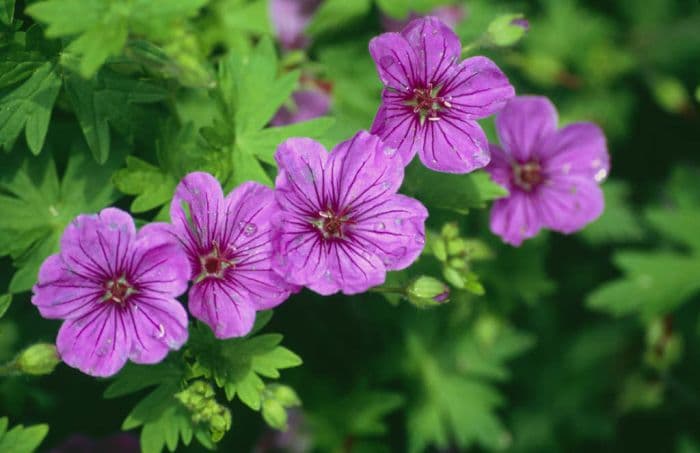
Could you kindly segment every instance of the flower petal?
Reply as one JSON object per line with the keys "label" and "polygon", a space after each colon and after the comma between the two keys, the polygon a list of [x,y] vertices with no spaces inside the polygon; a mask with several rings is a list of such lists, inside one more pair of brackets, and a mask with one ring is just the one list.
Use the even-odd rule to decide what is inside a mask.
{"label": "flower petal", "polygon": [[239,288],[222,279],[212,278],[207,278],[198,283],[194,284],[190,290],[188,306],[190,312],[193,316],[209,325],[217,338],[223,339],[243,336],[249,333],[253,326],[255,318],[255,308],[250,304],[243,302],[243,297]]}
{"label": "flower petal", "polygon": [[351,239],[380,258],[388,270],[400,270],[407,267],[418,258],[425,244],[425,220],[428,216],[428,211],[419,201],[401,194],[397,194],[387,199],[382,203],[367,211],[363,212],[362,216],[351,230]]}
{"label": "flower petal", "polygon": [[543,225],[551,229],[562,233],[569,234],[579,230],[596,219],[602,214],[604,207],[604,196],[597,183],[588,177],[582,176],[559,176],[549,180],[547,184],[540,186],[537,194],[539,210],[542,217]]}
{"label": "flower petal", "polygon": [[105,292],[104,288],[97,282],[82,278],[69,271],[58,254],[47,257],[39,271],[38,283],[33,288],[32,303],[37,306],[43,317],[53,319],[68,319],[78,317],[93,310],[100,302]]}
{"label": "flower petal", "polygon": [[384,86],[392,88],[399,91],[405,91],[414,86],[416,80],[420,80],[422,72],[416,53],[404,36],[398,33],[384,33],[372,39],[369,44],[369,51],[374,61],[380,78]]}
{"label": "flower petal", "polygon": [[134,363],[149,364],[161,362],[171,349],[177,350],[185,343],[188,337],[187,325],[188,321],[187,314],[184,308],[177,300],[163,297],[157,293],[146,292],[134,296],[126,309],[122,311],[131,341],[129,357]]}
{"label": "flower petal", "polygon": [[544,170],[549,174],[556,175],[579,175],[600,182],[606,178],[610,168],[610,161],[605,138],[603,131],[596,125],[592,123],[575,123],[565,127],[548,137],[542,146]]}
{"label": "flower petal", "polygon": [[385,89],[382,93],[382,102],[374,119],[370,132],[380,137],[389,148],[397,149],[402,158],[404,166],[408,165],[412,160],[420,147],[422,136],[419,132],[421,128],[419,115],[410,107],[405,104],[402,96],[390,90]]}
{"label": "flower petal", "polygon": [[534,157],[539,157],[543,142],[556,131],[558,117],[555,107],[546,97],[534,96],[521,96],[511,99],[496,117],[496,127],[502,148],[522,164]]}
{"label": "flower petal", "polygon": [[440,90],[440,95],[446,98],[452,107],[448,111],[454,113],[458,113],[472,119],[480,119],[491,115],[501,110],[509,99],[514,96],[515,90],[505,75],[492,60],[478,55],[461,62],[455,71],[449,74],[449,77]]}
{"label": "flower petal", "polygon": [[330,106],[330,97],[327,93],[320,89],[308,89],[296,91],[291,95],[295,105],[293,109],[285,106],[281,107],[269,123],[274,126],[280,126],[292,124],[313,119],[319,117],[328,113]]}
{"label": "flower petal", "polygon": [[[301,218],[291,213],[280,213],[273,218],[274,232],[273,241],[275,253],[273,260],[273,269],[288,282],[295,285],[306,286],[318,281],[323,277],[327,269],[327,247],[317,230],[309,223],[308,219]],[[324,294],[329,294],[337,292],[337,287],[329,292]]]}
{"label": "flower petal", "polygon": [[493,233],[500,236],[504,242],[518,247],[524,240],[536,236],[543,225],[536,202],[531,195],[518,191],[514,191],[509,197],[497,200],[492,207],[490,215],[490,228]]}
{"label": "flower petal", "polygon": [[106,377],[116,374],[126,362],[129,349],[129,342],[126,325],[119,312],[120,308],[112,304],[103,304],[92,311],[77,318],[66,321],[60,328],[56,342],[57,350],[63,361],[70,366],[79,369],[85,373],[93,376]]}
{"label": "flower petal", "polygon": [[191,268],[186,256],[173,237],[171,225],[163,223],[150,223],[140,229],[133,247],[132,255],[128,265],[130,274],[127,279],[133,284],[140,288],[157,289],[159,293],[174,297],[178,297],[187,290],[188,281],[191,274]]}
{"label": "flower petal", "polygon": [[275,199],[282,209],[294,212],[303,212],[315,216],[325,206],[324,189],[325,168],[328,157],[328,153],[320,143],[308,138],[293,138],[287,140],[280,145],[275,154],[279,169],[276,181]]}
{"label": "flower petal", "polygon": [[431,83],[435,86],[439,85],[446,78],[461,54],[461,45],[459,39],[453,31],[436,17],[429,16],[422,18],[414,19],[405,27],[401,33],[419,57],[420,71],[420,80],[426,84]]}
{"label": "flower petal", "polygon": [[102,281],[107,277],[113,277],[122,272],[126,260],[130,253],[129,247],[135,236],[135,226],[132,218],[128,213],[116,208],[105,208],[97,215],[79,215],[66,228],[61,239],[61,256],[67,269],[83,276],[87,279]]}
{"label": "flower petal", "polygon": [[505,153],[501,147],[493,144],[489,144],[489,148],[491,156],[491,160],[485,169],[492,177],[493,181],[511,191],[513,190],[512,179],[512,167],[509,156]]}
{"label": "flower petal", "polygon": [[351,217],[357,213],[361,214],[397,191],[401,185],[403,179],[404,167],[401,158],[394,149],[387,147],[380,138],[365,131],[360,131],[351,139],[341,143],[333,149],[328,164],[326,190],[330,192],[330,206],[336,212],[342,212]]}
{"label": "flower petal", "polygon": [[236,262],[234,267],[227,270],[225,278],[239,289],[244,294],[243,301],[254,306],[258,310],[272,308],[287,299],[296,288],[286,283],[271,267],[273,255],[271,225],[270,219],[277,210],[273,189],[254,182],[247,182],[234,189],[226,198],[226,225],[223,243],[233,247],[236,252]]}
{"label": "flower petal", "polygon": [[443,116],[437,121],[426,121],[423,127],[424,147],[419,150],[419,156],[422,162],[429,168],[436,171],[452,173],[467,173],[482,167],[488,164],[490,157],[487,138],[478,123],[471,121],[460,120],[447,116]]}
{"label": "flower petal", "polygon": [[192,269],[194,273],[198,257],[197,249],[209,249],[212,245],[212,241],[218,236],[219,223],[223,221],[223,194],[219,182],[210,174],[203,172],[193,172],[185,176],[180,182],[176,188],[170,209],[170,213],[175,234],[180,240],[192,262]]}
{"label": "flower petal", "polygon": [[348,295],[356,294],[364,292],[370,288],[382,284],[386,279],[386,268],[378,256],[369,252],[357,243],[351,240],[331,242],[328,247],[328,270],[321,280],[309,285],[309,288],[323,295],[329,295],[339,290]]}

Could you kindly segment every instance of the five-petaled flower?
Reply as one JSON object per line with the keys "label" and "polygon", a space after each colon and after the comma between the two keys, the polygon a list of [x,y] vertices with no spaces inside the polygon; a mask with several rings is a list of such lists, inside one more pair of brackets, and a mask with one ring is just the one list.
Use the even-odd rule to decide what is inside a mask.
{"label": "five-petaled flower", "polygon": [[403,165],[395,150],[385,146],[379,138],[362,130],[351,139],[336,146],[330,154],[317,142],[304,138],[289,139],[278,147],[275,157],[280,169],[276,181],[275,197],[279,207],[273,219],[273,230],[276,256],[274,261],[275,269],[291,283],[305,286],[325,296],[340,291],[346,294],[360,293],[383,282],[387,271],[403,269],[412,263],[419,255],[424,245],[424,223],[428,213],[424,206],[416,200],[396,193],[403,179]]}
{"label": "five-petaled flower", "polygon": [[599,216],[603,212],[604,200],[599,184],[606,178],[609,171],[609,158],[604,134],[599,127],[592,123],[574,123],[557,131],[557,112],[549,100],[543,97],[525,96],[512,99],[496,118],[496,127],[501,146],[491,145],[492,160],[487,169],[495,181],[511,191],[508,197],[496,201],[491,211],[491,230],[509,244],[520,245],[523,240],[535,236],[542,227],[567,234],[579,230]]}
{"label": "five-petaled flower", "polygon": [[450,28],[433,16],[411,21],[400,33],[385,33],[371,40],[369,48],[384,86],[381,104],[370,131],[380,136],[388,146],[398,149],[406,165],[411,161],[417,152],[422,162],[433,170],[454,173],[466,173],[485,166],[490,158],[486,136],[476,120],[496,113],[515,92],[504,73],[489,59],[479,56],[459,62],[461,46],[458,38]]}
{"label": "five-petaled flower", "polygon": [[188,307],[193,316],[208,324],[219,339],[246,335],[252,329],[256,311],[269,309],[283,303],[296,288],[288,284],[271,269],[272,251],[270,229],[270,218],[275,209],[273,190],[258,183],[249,182],[242,184],[225,197],[218,181],[209,173],[193,172],[184,177],[177,187],[171,206],[171,215],[174,233],[189,258],[193,283],[189,292]]}
{"label": "five-petaled flower", "polygon": [[57,350],[65,363],[93,376],[111,376],[121,369],[128,359],[137,363],[147,364],[161,361],[171,349],[179,349],[187,339],[187,315],[184,308],[175,298],[186,290],[189,270],[186,258],[167,232],[167,225],[153,222],[137,231],[130,215],[116,208],[106,208],[97,215],[80,215],[68,226],[62,236],[60,252],[47,258],[41,266],[38,282],[34,287],[32,301],[44,317],[65,320],[58,333]]}

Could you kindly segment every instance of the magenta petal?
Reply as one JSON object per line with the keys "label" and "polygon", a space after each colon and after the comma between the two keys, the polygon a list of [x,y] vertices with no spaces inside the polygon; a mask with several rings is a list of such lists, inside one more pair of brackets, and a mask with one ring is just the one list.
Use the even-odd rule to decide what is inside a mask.
{"label": "magenta petal", "polygon": [[[308,286],[321,294],[329,294],[339,290],[348,295],[362,293],[374,286],[382,284],[386,277],[386,267],[378,256],[357,245],[353,240],[333,243],[329,248],[327,263],[329,272],[319,281]],[[335,291],[329,291],[335,287]]]}
{"label": "magenta petal", "polygon": [[512,190],[512,181],[511,177],[512,171],[512,166],[510,158],[499,146],[493,144],[489,144],[489,148],[491,156],[491,159],[485,170],[490,174],[493,181],[509,190]]}
{"label": "magenta petal", "polygon": [[593,123],[575,123],[563,128],[552,135],[544,142],[541,152],[544,160],[543,164],[546,171],[552,175],[573,175],[582,176],[601,183],[606,177],[610,168],[610,164],[605,137],[601,129]]}
{"label": "magenta petal", "polygon": [[421,127],[418,116],[414,113],[412,108],[406,106],[402,96],[390,90],[385,89],[382,93],[383,102],[380,106],[372,124],[371,133],[380,137],[389,148],[397,149],[402,158],[404,166],[408,165],[415,156],[419,148],[422,137]]}
{"label": "magenta petal", "polygon": [[119,314],[119,308],[112,305],[104,304],[78,318],[67,320],[60,328],[56,343],[58,352],[62,360],[68,365],[79,369],[85,373],[93,376],[104,377],[112,376],[123,367],[127,359],[129,348],[129,343],[125,321]]}
{"label": "magenta petal", "polygon": [[515,93],[514,89],[505,75],[492,60],[482,56],[478,56],[462,61],[440,91],[446,94],[452,106],[451,110],[459,112],[472,119],[480,119],[491,115],[501,110],[509,99],[513,97]]}
{"label": "magenta petal", "polygon": [[190,265],[186,256],[173,238],[171,226],[164,223],[150,223],[140,229],[133,247],[133,253],[131,262],[133,283],[148,289],[157,289],[159,293],[168,295],[172,297],[178,297],[187,290],[187,281],[191,273]]}
{"label": "magenta petal", "polygon": [[[221,215],[223,206],[223,193],[219,182],[210,174],[203,172],[194,172],[185,176],[177,186],[171,205],[170,211],[174,232],[183,242],[187,249],[191,259],[195,255],[194,250],[198,247],[207,248],[211,246],[213,240],[217,237],[220,226],[218,225],[224,220]],[[192,263],[193,271],[196,263]]]}
{"label": "magenta petal", "polygon": [[419,201],[403,195],[398,194],[369,209],[364,211],[352,230],[352,239],[378,256],[388,270],[400,270],[407,267],[418,258],[425,244],[425,235],[424,226],[425,220],[428,216],[428,211]]}
{"label": "magenta petal", "polygon": [[296,288],[286,283],[271,267],[273,254],[271,226],[271,219],[277,210],[273,189],[250,181],[239,186],[226,197],[227,212],[231,219],[224,242],[231,244],[240,255],[233,268],[225,274],[225,278],[244,296],[243,300],[253,305],[257,311],[272,308],[285,301]]}
{"label": "magenta petal", "polygon": [[325,170],[328,153],[320,143],[308,138],[293,138],[285,141],[277,149],[275,156],[279,169],[276,181],[275,200],[286,209],[294,209],[309,213],[316,214],[320,206],[324,204],[322,183],[325,177]]}
{"label": "magenta petal", "polygon": [[524,240],[535,236],[539,231],[543,225],[538,213],[538,208],[535,201],[531,195],[516,191],[511,194],[508,198],[496,200],[491,210],[490,223],[491,231],[495,234],[500,235],[504,242],[518,247]]}
{"label": "magenta petal", "polygon": [[164,359],[170,349],[178,350],[188,339],[187,321],[187,314],[183,306],[176,299],[167,299],[155,294],[139,294],[128,308],[129,312],[124,314],[125,320],[131,341],[129,357],[134,363],[150,364],[159,362]]}
{"label": "magenta petal", "polygon": [[130,254],[129,247],[135,236],[135,226],[132,218],[125,212],[115,208],[105,208],[97,215],[80,215],[66,227],[61,240],[62,258],[68,269],[86,277],[97,279],[104,275],[114,275]]}
{"label": "magenta petal", "polygon": [[38,282],[33,289],[32,303],[37,306],[42,316],[46,318],[57,319],[69,319],[78,317],[92,310],[95,304],[99,303],[104,293],[104,289],[99,283],[81,278],[69,272],[58,254],[49,256],[40,267]]}
{"label": "magenta petal", "polygon": [[400,33],[385,33],[372,39],[369,44],[369,51],[375,63],[380,78],[385,86],[401,91],[405,91],[419,78],[422,71],[418,64],[416,53],[407,40]]}
{"label": "magenta petal", "polygon": [[556,110],[548,98],[536,96],[520,96],[510,100],[505,107],[496,117],[496,127],[503,149],[521,163],[529,160],[538,153],[545,140],[556,131],[558,119]]}
{"label": "magenta petal", "polygon": [[421,62],[421,80],[428,82],[432,82],[435,86],[442,82],[461,55],[461,45],[459,39],[453,31],[436,17],[430,16],[423,18],[414,19],[405,27],[401,33],[411,46]]}
{"label": "magenta petal", "polygon": [[346,213],[361,212],[377,204],[378,200],[395,193],[401,185],[404,173],[404,168],[400,157],[394,149],[385,146],[379,138],[364,131],[360,131],[351,139],[341,143],[334,148],[330,156],[327,173],[329,179],[326,183],[327,189],[330,193],[330,199],[332,204],[345,207]]}
{"label": "magenta petal", "polygon": [[189,293],[189,309],[193,316],[209,325],[217,338],[223,339],[243,336],[250,332],[254,323],[256,310],[251,304],[243,302],[244,295],[239,292],[237,288],[225,280],[210,278],[193,285]]}
{"label": "magenta petal", "polygon": [[[322,278],[327,270],[326,256],[328,251],[318,233],[308,223],[307,219],[288,214],[282,214],[273,219],[276,230],[274,239],[275,257],[273,262],[275,271],[291,284],[302,286],[308,286]],[[324,294],[328,294],[338,291],[336,286],[334,290]]]}
{"label": "magenta petal", "polygon": [[420,159],[428,168],[438,171],[452,173],[467,173],[487,165],[490,159],[487,138],[478,123],[471,121],[458,120],[450,116],[445,116],[436,121],[426,121],[424,128],[424,146],[419,152]]}
{"label": "magenta petal", "polygon": [[604,195],[596,182],[591,179],[584,177],[559,176],[555,178],[551,178],[548,184],[541,187],[537,195],[539,208],[541,213],[543,225],[551,229],[562,233],[569,234],[579,230],[600,216],[604,208]]}
{"label": "magenta petal", "polygon": [[290,108],[285,106],[281,107],[269,123],[274,126],[280,126],[292,124],[313,119],[324,115],[328,113],[330,106],[330,96],[325,92],[319,89],[294,91],[292,98],[294,102],[294,106]]}

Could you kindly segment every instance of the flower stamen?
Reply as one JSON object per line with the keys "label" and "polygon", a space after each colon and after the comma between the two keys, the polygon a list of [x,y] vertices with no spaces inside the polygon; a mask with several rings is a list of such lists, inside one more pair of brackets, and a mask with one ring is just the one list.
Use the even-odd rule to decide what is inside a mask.
{"label": "flower stamen", "polygon": [[513,164],[513,175],[515,184],[524,190],[530,192],[546,180],[542,170],[541,165],[537,162],[531,161],[524,164]]}

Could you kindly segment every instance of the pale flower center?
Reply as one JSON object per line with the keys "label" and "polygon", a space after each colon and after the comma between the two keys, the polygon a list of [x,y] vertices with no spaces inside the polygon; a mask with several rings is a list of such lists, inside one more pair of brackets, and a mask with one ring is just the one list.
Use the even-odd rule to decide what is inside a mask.
{"label": "pale flower center", "polygon": [[420,121],[422,125],[426,119],[430,121],[437,121],[440,119],[437,113],[444,109],[452,107],[450,103],[445,97],[439,96],[441,86],[434,87],[430,82],[426,88],[413,88],[413,96],[405,103],[413,107],[413,111],[420,116]]}
{"label": "pale flower center", "polygon": [[325,239],[332,238],[344,238],[344,225],[353,222],[341,213],[337,214],[331,209],[326,209],[328,210],[318,212],[319,218],[311,223],[321,232],[321,233]]}
{"label": "pale flower center", "polygon": [[224,253],[221,252],[218,243],[215,242],[211,251],[207,254],[200,257],[201,272],[197,279],[198,282],[207,277],[211,277],[222,278],[225,270],[230,267],[235,267],[235,261],[226,257]]}
{"label": "pale flower center", "polygon": [[105,293],[102,300],[113,302],[119,304],[124,304],[130,295],[136,292],[135,288],[131,286],[124,276],[107,281],[105,285]]}

